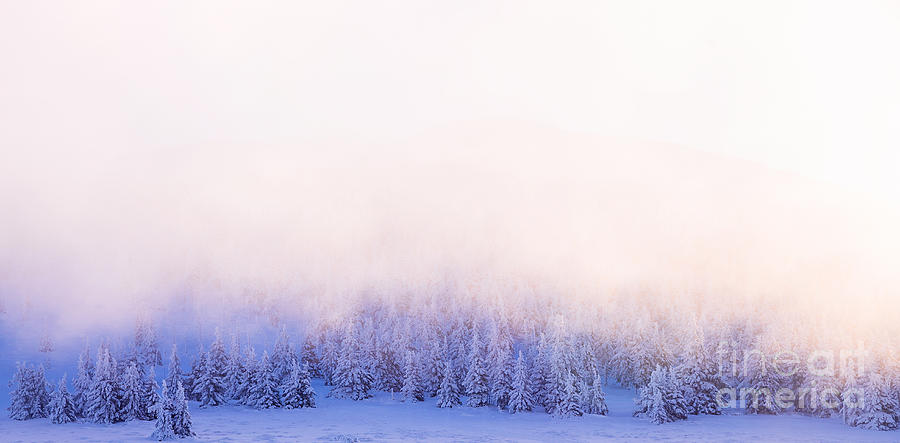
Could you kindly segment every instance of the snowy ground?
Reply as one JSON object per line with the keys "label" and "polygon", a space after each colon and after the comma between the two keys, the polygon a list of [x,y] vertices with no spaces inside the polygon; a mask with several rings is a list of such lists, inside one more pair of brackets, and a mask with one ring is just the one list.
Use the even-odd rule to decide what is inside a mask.
{"label": "snowy ground", "polygon": [[[653,425],[644,420],[631,417],[633,391],[614,388],[607,389],[610,417],[590,416],[568,419],[557,419],[541,412],[512,415],[489,408],[438,409],[432,399],[424,403],[407,404],[391,399],[390,393],[378,393],[374,398],[359,402],[327,398],[323,395],[328,389],[315,380],[320,407],[315,409],[258,411],[238,406],[200,409],[193,402],[192,411],[198,441],[227,442],[365,441],[554,441],[639,441],[654,440],[677,441],[843,441],[866,442],[900,441],[900,432],[867,431],[848,427],[836,419],[819,419],[796,415],[768,416],[727,415],[690,417],[687,421],[662,425]],[[147,441],[155,425],[151,422],[131,422],[112,425],[78,424],[52,425],[45,419],[20,422],[10,420],[4,416],[0,421],[0,442],[98,442]]]}

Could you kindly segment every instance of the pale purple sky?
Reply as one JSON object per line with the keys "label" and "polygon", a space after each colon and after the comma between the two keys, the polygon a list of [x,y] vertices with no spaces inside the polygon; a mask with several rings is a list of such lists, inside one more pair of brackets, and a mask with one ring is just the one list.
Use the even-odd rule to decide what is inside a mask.
{"label": "pale purple sky", "polygon": [[412,275],[436,264],[497,262],[561,281],[616,284],[653,276],[662,282],[683,285],[694,277],[710,285],[773,293],[810,292],[822,285],[842,297],[852,282],[896,295],[897,281],[884,272],[896,263],[897,231],[892,223],[900,193],[900,56],[900,5],[896,2],[763,1],[759,2],[543,2],[509,1],[448,2],[0,1],[0,234],[0,281],[23,292],[98,299],[150,291],[151,285],[201,266],[234,278],[295,279],[299,268],[374,275],[385,269]]}

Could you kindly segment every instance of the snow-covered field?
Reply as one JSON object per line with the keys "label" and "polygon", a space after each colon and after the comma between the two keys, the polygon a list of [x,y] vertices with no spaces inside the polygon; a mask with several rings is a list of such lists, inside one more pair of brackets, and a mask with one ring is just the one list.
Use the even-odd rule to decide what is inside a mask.
{"label": "snow-covered field", "polygon": [[[407,404],[392,398],[390,393],[378,392],[373,398],[357,402],[328,398],[324,394],[329,389],[315,379],[314,384],[319,396],[319,408],[313,409],[285,410],[281,409],[260,411],[241,406],[229,406],[201,409],[192,401],[192,412],[197,441],[222,442],[377,441],[528,441],[555,442],[664,440],[669,441],[809,441],[900,442],[900,433],[869,431],[848,427],[838,419],[818,419],[800,415],[754,416],[737,413],[720,416],[692,416],[686,421],[657,425],[631,416],[633,391],[611,387],[607,390],[610,415],[558,419],[541,412],[512,415],[489,407],[444,409],[436,408],[434,398],[423,403]],[[148,441],[155,423],[139,421],[109,425],[82,423],[55,425],[42,418],[21,422],[11,420],[4,415],[0,420],[0,442],[97,442]]]}

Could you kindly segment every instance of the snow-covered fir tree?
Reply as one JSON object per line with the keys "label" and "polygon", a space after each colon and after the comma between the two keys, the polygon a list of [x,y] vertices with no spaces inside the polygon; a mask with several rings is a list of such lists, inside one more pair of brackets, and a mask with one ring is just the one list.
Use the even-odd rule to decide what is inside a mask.
{"label": "snow-covered fir tree", "polygon": [[17,420],[24,420],[47,417],[49,396],[42,366],[35,368],[19,362],[15,375],[10,384],[11,390],[10,395],[11,403],[8,409],[10,418]]}
{"label": "snow-covered fir tree", "polygon": [[320,358],[323,378],[325,386],[331,386],[335,385],[334,372],[337,366],[341,350],[341,340],[339,332],[335,327],[325,334],[321,347],[321,354]]}
{"label": "snow-covered fir tree", "polygon": [[315,343],[313,335],[311,333],[307,333],[306,337],[305,337],[301,352],[302,361],[307,365],[311,377],[322,377],[323,375],[321,370],[318,349]]}
{"label": "snow-covered fir tree", "polygon": [[287,409],[292,409],[308,407],[316,407],[315,397],[316,395],[311,385],[308,369],[305,364],[302,367],[295,359],[292,363],[291,373],[288,378],[281,388],[281,405]]}
{"label": "snow-covered fir tree", "polygon": [[227,357],[225,349],[217,328],[216,330],[216,337],[205,357],[200,359],[197,370],[193,378],[193,388],[194,398],[198,399],[202,407],[223,405],[226,401],[226,388],[225,381],[227,365]]}
{"label": "snow-covered fir tree", "polygon": [[688,404],[688,413],[693,415],[702,414],[717,415],[721,413],[721,409],[717,399],[718,388],[722,383],[714,362],[709,356],[705,346],[703,335],[701,329],[695,327],[695,332],[692,342],[683,362],[676,370],[682,384],[683,395]]}
{"label": "snow-covered fir tree", "polygon": [[464,381],[465,392],[468,397],[466,402],[467,406],[475,407],[488,406],[490,399],[490,392],[488,384],[488,375],[484,363],[482,355],[483,350],[477,330],[473,334],[472,341],[470,346],[469,365]]}
{"label": "snow-covered fir tree", "polygon": [[119,392],[115,371],[116,362],[111,358],[108,348],[102,347],[99,350],[85,412],[85,416],[93,422],[107,424],[119,421],[121,410]]}
{"label": "snow-covered fir tree", "polygon": [[459,388],[457,384],[454,369],[451,363],[448,361],[445,365],[444,374],[437,395],[437,407],[442,408],[450,408],[461,405],[459,394]]}
{"label": "snow-covered fir tree", "polygon": [[145,319],[139,319],[135,328],[134,346],[133,348],[134,352],[133,359],[141,366],[157,366],[162,365],[162,356],[160,352],[155,329],[151,323]]}
{"label": "snow-covered fir tree", "polygon": [[640,389],[640,396],[636,399],[637,407],[634,416],[643,415],[648,417],[652,423],[659,424],[680,420],[687,418],[687,405],[683,397],[681,388],[670,370],[665,367],[658,367],[652,372],[649,384]]}
{"label": "snow-covered fir tree", "polygon": [[419,364],[419,371],[421,378],[424,391],[428,396],[435,396],[440,386],[440,382],[443,372],[443,354],[437,336],[437,332],[429,328],[425,331],[422,331],[420,336],[425,338],[421,341],[419,352],[420,357]]}
{"label": "snow-covered fir tree", "polygon": [[355,400],[361,400],[371,397],[370,391],[374,385],[372,375],[368,372],[364,353],[360,348],[356,334],[351,328],[347,328],[343,343],[341,354],[334,372],[334,387],[328,395],[337,398],[345,398]]}
{"label": "snow-covered fir tree", "polygon": [[519,352],[514,369],[508,408],[510,413],[516,413],[530,411],[534,408],[534,402],[530,385],[531,385],[526,362],[521,350]]}
{"label": "snow-covered fir tree", "polygon": [[37,401],[33,404],[35,408],[34,412],[35,416],[47,417],[48,413],[48,407],[50,400],[50,395],[52,391],[52,387],[46,379],[44,365],[40,363],[33,372],[33,387]]}
{"label": "snow-covered fir tree", "polygon": [[581,400],[575,375],[568,371],[563,371],[562,374],[563,379],[560,386],[556,404],[553,408],[553,414],[558,417],[565,417],[582,416],[584,412],[581,406]]}
{"label": "snow-covered fir tree", "polygon": [[457,382],[461,383],[465,376],[467,368],[467,344],[469,339],[468,334],[468,327],[463,319],[461,318],[462,314],[458,313],[454,316],[454,323],[451,328],[448,340],[448,361],[450,361],[454,369]]}
{"label": "snow-covered fir tree", "polygon": [[779,373],[774,366],[767,364],[765,355],[777,355],[776,351],[772,353],[769,347],[761,348],[759,339],[756,348],[765,350],[757,358],[751,357],[747,359],[748,364],[748,377],[745,388],[741,390],[742,400],[747,413],[754,414],[769,414],[774,415],[782,412],[782,406],[775,400],[779,390],[787,387],[786,377]]}
{"label": "snow-covered fir tree", "polygon": [[66,382],[66,376],[63,375],[56,390],[52,394],[50,402],[48,406],[48,414],[51,423],[60,424],[74,422],[77,420],[74,402],[67,389]]}
{"label": "snow-covered fir tree", "polygon": [[489,376],[489,380],[491,388],[491,396],[492,402],[502,409],[507,407],[512,389],[511,383],[513,374],[512,347],[512,341],[506,327],[502,323],[495,324],[493,336],[488,347]]}
{"label": "snow-covered fir tree", "polygon": [[378,360],[376,366],[376,380],[378,389],[391,392],[399,391],[402,387],[404,379],[404,371],[397,359],[396,354],[391,346],[380,346],[378,352]]}
{"label": "snow-covered fir tree", "polygon": [[256,359],[255,350],[252,346],[248,346],[244,353],[241,364],[242,370],[238,378],[234,396],[241,404],[250,405],[249,399],[253,388],[254,378],[256,369],[259,363]]}
{"label": "snow-covered fir tree", "polygon": [[156,417],[155,429],[150,438],[159,441],[175,440],[176,436],[174,430],[173,415],[174,406],[172,398],[169,394],[169,389],[167,385],[167,380],[164,379],[157,402],[154,406]]}
{"label": "snow-covered fir tree", "polygon": [[77,368],[77,375],[73,382],[73,400],[77,416],[85,418],[85,411],[88,401],[89,394],[92,384],[91,368],[89,367],[90,359],[85,357],[83,352],[79,357]]}
{"label": "snow-covered fir tree", "polygon": [[806,389],[800,389],[802,397],[798,399],[797,411],[804,412],[819,417],[826,418],[836,414],[840,411],[841,403],[841,390],[837,380],[833,375],[822,374],[824,375],[808,375]]}
{"label": "snow-covered fir tree", "polygon": [[262,357],[260,361],[255,367],[251,376],[251,386],[247,402],[248,405],[258,409],[263,409],[276,408],[280,406],[280,395],[278,391],[278,381],[271,363],[270,362],[267,351],[263,351]]}
{"label": "snow-covered fir tree", "polygon": [[193,432],[192,419],[189,411],[187,398],[183,387],[180,382],[177,382],[175,397],[172,400],[172,422],[175,435],[182,438],[192,437],[196,434]]}
{"label": "snow-covered fir tree", "polygon": [[273,372],[279,384],[284,382],[290,374],[292,369],[292,364],[297,358],[292,346],[285,327],[283,326],[280,331],[279,337],[276,342],[270,359],[273,368]]}
{"label": "snow-covered fir tree", "polygon": [[236,334],[232,334],[230,347],[228,355],[228,362],[226,368],[224,381],[226,388],[225,397],[228,399],[239,399],[239,392],[242,379],[244,375],[245,368],[243,364],[243,356],[241,350],[241,346],[237,338]]}
{"label": "snow-covered fir tree", "polygon": [[17,363],[17,369],[10,383],[10,405],[7,409],[9,413],[10,418],[16,420],[26,420],[34,418],[30,414],[31,409],[31,404],[34,400],[34,396],[31,391],[29,370],[23,363]]}
{"label": "snow-covered fir tree", "polygon": [[900,425],[900,400],[897,393],[891,389],[890,381],[885,378],[880,372],[870,371],[863,380],[864,403],[857,413],[852,425],[860,428],[885,431],[898,429]]}
{"label": "snow-covered fir tree", "polygon": [[171,349],[168,367],[168,371],[164,381],[169,390],[168,395],[170,398],[174,397],[177,382],[181,381],[183,377],[180,361],[177,350],[177,344],[173,344]]}
{"label": "snow-covered fir tree", "polygon": [[424,401],[424,392],[419,373],[419,363],[413,350],[407,350],[404,369],[404,380],[401,389],[402,396],[405,402]]}
{"label": "snow-covered fir tree", "polygon": [[542,406],[548,411],[551,409],[551,398],[550,394],[551,382],[551,374],[549,358],[549,346],[545,334],[541,333],[537,339],[537,343],[532,351],[533,357],[530,372],[530,385],[534,404]]}
{"label": "snow-covered fir tree", "polygon": [[145,402],[147,396],[144,391],[145,385],[135,363],[131,362],[123,375],[119,381],[119,400],[120,404],[119,417],[120,420],[144,420],[148,419]]}
{"label": "snow-covered fir tree", "polygon": [[203,346],[201,345],[199,352],[191,361],[191,371],[184,375],[181,381],[186,393],[188,399],[198,401],[200,400],[200,390],[195,391],[195,387],[205,371],[207,356]]}
{"label": "snow-covered fir tree", "polygon": [[154,367],[150,366],[146,371],[142,380],[144,397],[143,398],[144,411],[145,415],[145,420],[154,420],[157,418],[156,413],[155,406],[159,399],[159,386],[156,380],[156,373]]}
{"label": "snow-covered fir tree", "polygon": [[864,408],[865,402],[865,392],[858,376],[851,371],[845,382],[844,388],[841,393],[841,413],[844,423],[850,426],[857,426],[858,419]]}
{"label": "snow-covered fir tree", "polygon": [[606,402],[605,395],[602,389],[602,378],[599,372],[595,370],[593,380],[589,385],[586,380],[582,380],[581,395],[582,393],[582,408],[585,414],[602,415],[608,415],[608,407]]}
{"label": "snow-covered fir tree", "polygon": [[545,388],[545,406],[546,412],[559,416],[582,415],[580,410],[573,414],[576,409],[580,409],[580,394],[578,390],[578,383],[572,368],[571,347],[568,339],[563,336],[558,327],[548,345],[547,358],[549,368],[547,373],[548,379]]}

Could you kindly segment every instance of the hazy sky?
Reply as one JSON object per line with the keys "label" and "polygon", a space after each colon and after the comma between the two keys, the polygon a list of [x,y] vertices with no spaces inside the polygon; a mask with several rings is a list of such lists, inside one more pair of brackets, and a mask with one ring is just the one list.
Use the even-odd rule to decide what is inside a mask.
{"label": "hazy sky", "polygon": [[122,149],[139,144],[164,146],[223,141],[290,142],[317,130],[400,135],[461,120],[516,119],[539,122],[565,129],[667,142],[747,158],[795,172],[900,199],[900,130],[900,56],[900,3],[855,1],[657,2],[525,2],[521,1],[433,2],[235,2],[225,1],[117,2],[32,2],[3,0],[0,12],[0,117],[4,149],[14,153],[39,147]]}
{"label": "hazy sky", "polygon": [[[256,275],[288,275],[304,265],[325,273],[376,263],[415,267],[442,260],[514,258],[522,268],[636,277],[691,268],[729,283],[785,292],[824,283],[819,276],[849,275],[874,263],[885,269],[895,235],[878,211],[857,214],[857,221],[834,221],[850,212],[854,194],[894,209],[900,196],[900,3],[855,1],[653,2],[398,1],[244,2],[223,1],[69,2],[0,0],[0,228],[0,277],[22,291],[68,294],[144,292],[174,269],[183,270],[205,263],[210,268]],[[796,185],[791,175],[827,182],[832,186]],[[670,145],[715,153],[708,158]],[[840,284],[869,280],[855,274]],[[760,168],[727,159],[757,162]]]}

